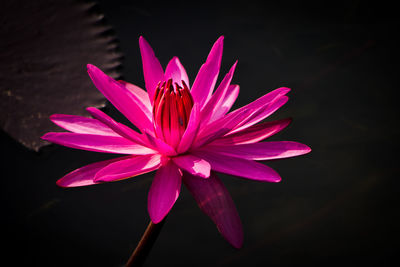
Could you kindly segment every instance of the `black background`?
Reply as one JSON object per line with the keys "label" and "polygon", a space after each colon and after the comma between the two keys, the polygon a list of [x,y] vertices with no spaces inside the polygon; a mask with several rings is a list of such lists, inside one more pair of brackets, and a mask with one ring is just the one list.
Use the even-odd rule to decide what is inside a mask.
{"label": "black background", "polygon": [[[114,30],[123,56],[123,79],[144,87],[138,41],[141,34],[151,43],[164,68],[172,56],[179,56],[192,82],[214,41],[221,35],[226,36],[220,78],[235,61],[239,60],[233,82],[241,85],[241,92],[234,107],[239,107],[278,87],[285,86],[292,88],[289,102],[269,119],[292,117],[294,121],[288,128],[271,139],[300,141],[312,147],[312,152],[306,156],[267,163],[278,171],[284,180],[278,184],[259,183],[225,175],[220,175],[236,204],[244,226],[245,240],[242,250],[235,250],[220,236],[212,222],[199,210],[187,190],[183,189],[147,261],[146,266],[181,264],[189,266],[256,265],[275,266],[301,264],[316,266],[373,263],[383,266],[395,261],[399,246],[399,190],[397,154],[399,133],[398,120],[398,44],[399,18],[394,7],[382,2],[347,1],[291,2],[283,1],[199,2],[109,1],[101,0],[98,7]],[[28,265],[47,266],[122,266],[134,248],[149,220],[146,204],[148,190],[154,173],[123,181],[79,188],[63,189],[55,185],[56,180],[76,168],[111,156],[50,145],[37,153],[26,149],[2,132],[1,141],[2,155],[7,158],[2,161],[1,197],[4,208],[1,221],[4,261],[12,260],[10,266]],[[106,112],[121,121],[126,121],[115,109],[107,105]]]}

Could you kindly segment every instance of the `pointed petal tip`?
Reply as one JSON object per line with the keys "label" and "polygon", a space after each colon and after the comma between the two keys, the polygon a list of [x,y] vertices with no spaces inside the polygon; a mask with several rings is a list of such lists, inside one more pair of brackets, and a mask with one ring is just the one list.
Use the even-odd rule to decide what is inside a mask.
{"label": "pointed petal tip", "polygon": [[147,40],[142,36],[140,36],[139,39],[139,45],[141,49],[142,47],[143,46],[150,46]]}
{"label": "pointed petal tip", "polygon": [[275,90],[278,90],[282,91],[282,94],[286,94],[291,91],[291,89],[287,87],[280,87]]}
{"label": "pointed petal tip", "polygon": [[55,123],[54,120],[56,120],[63,116],[63,114],[53,114],[49,116],[49,119],[54,123]]}
{"label": "pointed petal tip", "polygon": [[307,154],[311,152],[312,150],[309,146],[305,145],[304,146],[304,151],[305,153],[303,154]]}
{"label": "pointed petal tip", "polygon": [[278,183],[282,181],[282,179],[279,175],[278,177],[275,177],[274,180],[271,180],[272,183]]}
{"label": "pointed petal tip", "polygon": [[56,181],[56,185],[63,188],[67,188],[69,187],[65,184],[64,183],[63,179],[60,179]]}
{"label": "pointed petal tip", "polygon": [[51,142],[49,139],[49,137],[53,136],[52,135],[52,132],[47,132],[49,133],[45,133],[43,136],[39,137],[43,140]]}
{"label": "pointed petal tip", "polygon": [[236,68],[236,67],[238,63],[238,58],[234,63],[232,68]]}
{"label": "pointed petal tip", "polygon": [[89,64],[86,65],[88,71],[90,71],[98,69],[95,65],[89,63]]}
{"label": "pointed petal tip", "polygon": [[243,236],[241,239],[237,240],[232,240],[228,241],[231,245],[232,246],[236,249],[238,249],[238,250],[242,248],[243,244]]}

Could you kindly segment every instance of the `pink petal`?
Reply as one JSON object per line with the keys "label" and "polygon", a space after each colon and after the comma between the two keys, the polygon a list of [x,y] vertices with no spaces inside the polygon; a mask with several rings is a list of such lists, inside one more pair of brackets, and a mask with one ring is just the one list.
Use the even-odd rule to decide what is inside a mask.
{"label": "pink petal", "polygon": [[249,117],[252,113],[252,109],[243,109],[238,112],[232,113],[219,120],[213,122],[203,127],[193,143],[192,148],[197,148],[202,146],[226,134],[232,130],[238,123],[244,120]]}
{"label": "pink petal", "polygon": [[153,102],[154,93],[158,83],[164,80],[164,74],[163,69],[159,61],[156,57],[153,50],[147,41],[140,35],[139,42],[140,50],[142,58],[143,69],[145,84],[151,103]]}
{"label": "pink petal", "polygon": [[126,157],[117,158],[94,163],[85,166],[75,170],[69,173],[57,181],[57,185],[63,187],[74,187],[92,185],[97,183],[94,180],[96,173],[105,167],[112,163],[125,159]]}
{"label": "pink petal", "polygon": [[[203,127],[198,135],[194,144],[195,148],[199,147],[216,139],[221,137],[226,134],[236,132],[251,126],[273,113],[287,101],[287,97],[282,95],[283,92],[277,89],[269,94],[275,92],[269,101],[259,101],[259,99],[248,105],[243,108],[238,109],[215,121]],[[265,100],[269,98],[261,97]]]}
{"label": "pink petal", "polygon": [[234,130],[230,133],[236,132],[251,126],[265,118],[271,114],[275,111],[287,101],[287,98],[283,96],[291,90],[285,87],[283,87],[274,90],[261,97],[247,105],[235,110],[218,120],[213,123],[216,123],[220,121],[228,120],[231,116],[235,116],[237,113],[241,113],[245,110],[252,110],[248,117],[244,118],[236,123]]}
{"label": "pink petal", "polygon": [[189,86],[189,80],[186,72],[183,66],[177,57],[175,57],[171,59],[166,68],[165,75],[165,80],[172,79],[174,83],[178,83],[182,88],[182,80],[184,81],[187,86]]}
{"label": "pink petal", "polygon": [[201,67],[193,84],[191,91],[192,97],[193,95],[194,102],[199,103],[200,108],[202,108],[204,104],[210,98],[216,82],[218,75],[220,67],[222,55],[223,47],[223,41],[224,37],[222,35],[215,43],[212,48],[209,54],[205,63]]}
{"label": "pink petal", "polygon": [[193,175],[198,176],[203,178],[207,178],[210,176],[210,172],[211,168],[210,164],[206,161],[205,160],[195,156],[193,155],[187,154],[185,155],[179,156],[172,158],[173,161],[177,166]]}
{"label": "pink petal", "polygon": [[230,132],[233,133],[240,131],[249,127],[261,121],[266,118],[272,114],[285,104],[288,100],[288,96],[280,96],[272,102],[273,103],[268,104],[264,107],[254,110],[253,114],[241,122]]}
{"label": "pink petal", "polygon": [[90,107],[86,109],[92,116],[101,122],[106,125],[115,132],[119,134],[118,135],[137,143],[144,145],[146,145],[143,141],[143,139],[140,134],[126,126],[113,120],[113,119],[99,109],[92,107]]}
{"label": "pink petal", "polygon": [[137,97],[129,92],[125,87],[110,77],[104,74],[101,70],[96,67],[92,65],[88,64],[88,72],[92,80],[95,85],[109,101],[137,127],[141,130],[146,129],[153,130],[152,119],[152,114],[146,111],[147,109],[140,101]]}
{"label": "pink petal", "polygon": [[181,172],[177,166],[170,161],[159,168],[152,183],[148,196],[148,211],[151,219],[154,223],[158,223],[163,220],[170,210],[178,197],[180,192],[182,176]]}
{"label": "pink petal", "polygon": [[299,156],[310,152],[312,150],[307,146],[298,142],[286,141],[276,141],[274,142],[266,142],[247,144],[243,144],[228,146],[209,145],[202,148],[203,151],[211,151],[215,153],[223,154],[228,156],[251,160],[265,160],[278,159]]}
{"label": "pink petal", "polygon": [[280,182],[281,178],[277,172],[271,168],[263,164],[250,160],[242,159],[219,154],[208,151],[207,152],[201,151],[193,151],[192,154],[204,159],[210,163],[212,170],[241,177],[264,182]]}
{"label": "pink petal", "polygon": [[108,182],[115,181],[128,178],[156,170],[160,166],[160,162],[161,156],[158,154],[154,154],[152,155],[144,155],[128,157],[122,160],[117,161],[108,165],[96,173],[94,180],[96,182]]}
{"label": "pink petal", "polygon": [[163,155],[170,156],[176,156],[177,154],[173,147],[172,147],[166,143],[162,140],[156,137],[154,137],[147,132],[145,132],[145,136],[147,139],[149,144],[161,154]]}
{"label": "pink petal", "polygon": [[223,104],[223,102],[224,98],[227,93],[230,83],[233,77],[234,72],[237,64],[237,61],[236,61],[224,78],[213,95],[212,95],[210,99],[205,105],[201,112],[201,121],[202,125],[208,124],[208,122],[213,114],[217,111],[216,110],[220,109]]}
{"label": "pink petal", "polygon": [[74,133],[94,134],[98,135],[113,136],[118,136],[120,135],[101,122],[95,119],[72,115],[56,114],[50,115],[50,120],[54,123],[63,128]]}
{"label": "pink petal", "polygon": [[275,100],[286,94],[290,91],[290,89],[286,87],[282,87],[274,90],[268,93],[254,101],[232,112],[233,113],[241,111],[239,110],[248,109],[258,109],[264,107]]}
{"label": "pink petal", "polygon": [[63,133],[57,132],[49,132],[41,138],[50,142],[54,143],[68,147],[91,151],[100,152],[121,154],[125,154],[144,155],[157,153],[155,151],[149,148],[135,143],[127,139],[121,137],[86,134],[71,133],[67,132]]}
{"label": "pink petal", "polygon": [[224,116],[230,110],[237,98],[239,94],[240,86],[238,85],[230,85],[224,97],[220,103],[218,107],[215,108],[211,117],[210,118],[209,122],[212,122],[217,120]]}
{"label": "pink petal", "polygon": [[199,107],[197,103],[195,103],[192,109],[188,123],[188,125],[184,133],[178,146],[177,151],[180,155],[181,154],[187,151],[191,146],[198,132],[199,127],[200,123],[200,114]]}
{"label": "pink petal", "polygon": [[152,113],[152,106],[150,101],[149,96],[147,92],[141,88],[135,85],[122,80],[117,81],[124,86],[125,86],[126,89],[137,97],[140,101],[142,103],[146,106],[150,113],[151,111]]}
{"label": "pink petal", "polygon": [[248,128],[241,131],[235,132],[236,133],[226,135],[218,139],[214,140],[211,144],[220,145],[231,145],[240,144],[255,143],[265,139],[279,132],[290,124],[291,119],[285,119],[276,121],[269,122],[265,122],[260,124],[254,125]]}
{"label": "pink petal", "polygon": [[235,248],[241,248],[243,243],[243,230],[239,215],[237,211],[234,203],[229,193],[226,188],[214,172],[212,172],[209,179],[202,179],[191,175],[187,173],[184,173],[183,178],[184,183],[193,196],[201,210],[216,224],[218,230],[227,241]]}

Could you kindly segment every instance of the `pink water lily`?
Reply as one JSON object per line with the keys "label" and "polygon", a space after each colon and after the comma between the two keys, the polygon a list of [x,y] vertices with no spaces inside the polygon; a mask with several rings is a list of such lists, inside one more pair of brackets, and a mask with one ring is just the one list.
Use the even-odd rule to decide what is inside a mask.
{"label": "pink water lily", "polygon": [[230,112],[231,108],[239,93],[239,85],[230,84],[237,64],[236,61],[214,91],[220,68],[223,46],[223,37],[219,38],[213,46],[205,62],[201,67],[192,85],[184,68],[177,57],[172,58],[164,71],[150,46],[144,38],[140,37],[139,42],[143,66],[145,85],[147,92],[135,85],[122,81],[115,81],[93,65],[88,65],[88,72],[94,84],[104,95],[140,132],[134,130],[114,120],[98,109],[92,107],[86,108],[93,118],[70,115],[54,114],[50,119],[56,124],[70,132],[51,132],[44,135],[43,139],[64,146],[98,152],[121,154],[125,156],[95,163],[82,167],[66,175],[56,182],[59,186],[66,187],[84,186],[130,178],[145,173],[157,170],[148,195],[148,211],[152,222],[159,223],[168,214],[179,195],[182,182],[186,185],[203,212],[209,216],[225,239],[234,247],[241,248],[243,241],[243,233],[240,219],[232,199],[215,172],[220,172],[252,180],[267,182],[278,182],[282,179],[275,170],[257,161],[285,158],[301,155],[310,152],[310,147],[293,141],[259,142],[283,130],[290,122],[290,119],[259,123],[287,102],[289,88],[279,88],[261,97],[248,105]]}

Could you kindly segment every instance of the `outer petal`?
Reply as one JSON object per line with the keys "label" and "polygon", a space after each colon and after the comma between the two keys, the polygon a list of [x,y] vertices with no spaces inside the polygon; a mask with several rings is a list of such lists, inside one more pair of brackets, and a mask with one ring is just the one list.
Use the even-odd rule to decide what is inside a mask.
{"label": "outer petal", "polygon": [[280,107],[287,101],[287,97],[277,94],[272,102],[268,101],[262,105],[259,103],[256,105],[248,105],[248,108],[241,108],[230,113],[224,117],[209,124],[202,128],[200,133],[199,133],[195,142],[194,148],[197,148],[229,133],[233,133],[241,130],[251,126],[276,111]]}
{"label": "outer petal", "polygon": [[231,145],[240,144],[255,143],[265,139],[279,132],[290,124],[291,119],[285,119],[281,120],[269,122],[266,122],[255,125],[241,131],[231,134],[229,134],[213,141],[211,144],[220,145]]}
{"label": "outer petal", "polygon": [[233,133],[249,127],[253,125],[274,112],[288,100],[284,95],[290,91],[290,88],[281,87],[263,96],[249,104],[236,110],[217,120],[210,123],[202,128],[197,138],[195,147],[199,147],[204,144],[220,137],[228,133],[228,132]]}
{"label": "outer petal", "polygon": [[236,126],[232,132],[232,133],[240,131],[249,127],[261,121],[266,118],[272,114],[285,104],[288,100],[288,96],[278,96],[273,102],[269,104],[264,108],[260,108],[255,110],[253,114],[241,122]]}
{"label": "outer petal", "polygon": [[147,92],[141,88],[135,85],[122,80],[117,81],[124,86],[125,86],[126,89],[137,97],[140,101],[142,103],[146,106],[150,113],[152,112],[152,106],[150,101],[149,96]]}
{"label": "outer petal", "polygon": [[202,146],[226,134],[232,130],[236,125],[247,118],[251,115],[252,111],[251,109],[245,109],[233,114],[230,114],[224,118],[213,122],[209,124],[202,128],[200,133],[196,136],[196,140],[193,143],[192,148],[197,148]]}
{"label": "outer petal", "polygon": [[95,174],[94,181],[97,182],[109,182],[129,178],[155,170],[160,166],[160,160],[161,156],[157,154],[152,155],[148,155],[127,157],[124,159],[110,164]]}
{"label": "outer petal", "polygon": [[238,85],[230,85],[224,97],[220,103],[219,107],[214,109],[212,116],[210,118],[209,122],[212,122],[217,120],[221,118],[230,110],[237,98],[239,94],[240,86]]}
{"label": "outer petal", "polygon": [[243,243],[243,231],[241,221],[233,201],[229,193],[226,188],[214,172],[212,172],[209,179],[202,179],[191,175],[187,173],[184,173],[183,178],[184,183],[191,193],[202,211],[216,224],[218,230],[227,241],[235,248],[241,248]]}
{"label": "outer petal", "polygon": [[92,134],[110,136],[120,136],[120,135],[101,122],[95,119],[80,116],[70,115],[58,114],[54,114],[50,116],[50,120],[54,123],[63,128],[74,133]]}
{"label": "outer petal", "polygon": [[215,42],[209,54],[205,63],[201,67],[191,89],[191,93],[195,102],[200,104],[199,105],[201,109],[204,104],[210,98],[216,82],[218,75],[220,67],[222,55],[223,47],[223,35]]}
{"label": "outer petal", "polygon": [[96,173],[105,167],[112,163],[125,159],[126,157],[117,158],[94,163],[85,166],[75,170],[69,173],[57,181],[57,185],[63,187],[74,187],[92,185],[97,183],[94,180]]}
{"label": "outer petal", "polygon": [[156,174],[150,189],[148,196],[148,209],[151,220],[155,223],[158,223],[163,220],[170,210],[174,204],[179,195],[180,191],[182,178],[182,174],[178,167],[171,161],[169,161],[159,169]]}
{"label": "outer petal", "polygon": [[211,175],[210,174],[211,167],[209,163],[203,159],[197,157],[193,155],[187,154],[185,155],[184,155],[172,158],[173,161],[177,166],[193,175],[198,176],[203,178],[207,178]]}
{"label": "outer petal", "polygon": [[237,63],[237,61],[236,61],[224,78],[213,95],[212,95],[210,99],[205,105],[201,112],[201,119],[202,125],[208,124],[208,122],[212,116],[215,111],[219,109],[222,106],[224,98],[227,93],[230,83],[233,77],[234,71],[236,67]]}
{"label": "outer petal", "polygon": [[208,161],[211,165],[212,170],[254,180],[266,182],[280,182],[281,179],[278,173],[271,168],[263,164],[254,161],[232,157],[215,153],[210,152],[198,151],[193,152],[193,154]]}
{"label": "outer petal", "polygon": [[166,68],[165,74],[165,78],[163,79],[167,80],[172,78],[173,82],[174,82],[178,83],[182,88],[182,80],[187,84],[185,85],[189,86],[189,80],[186,72],[183,66],[179,60],[178,57],[175,57],[171,59]]}
{"label": "outer petal", "polygon": [[268,93],[254,101],[232,112],[233,113],[240,112],[240,110],[247,109],[258,109],[264,107],[280,97],[286,94],[290,91],[290,89],[286,87],[282,87],[274,90]]}
{"label": "outer petal", "polygon": [[242,144],[230,146],[209,145],[202,148],[203,151],[211,151],[215,153],[221,154],[244,159],[255,160],[268,160],[285,158],[299,156],[310,152],[312,150],[307,146],[298,142],[286,141],[276,141],[274,142],[266,142],[247,144]]}
{"label": "outer petal", "polygon": [[110,102],[136,126],[141,130],[144,129],[153,129],[151,113],[147,112],[144,104],[142,104],[138,98],[127,90],[124,86],[119,83],[103,73],[100,69],[92,65],[88,64],[88,72],[92,80],[95,85]]}
{"label": "outer petal", "polygon": [[81,134],[65,132],[49,132],[42,137],[44,140],[61,145],[68,147],[91,151],[100,152],[121,154],[125,154],[144,155],[157,153],[155,151],[149,148],[135,143],[127,139],[121,137],[111,136],[106,136],[87,134]]}
{"label": "outer petal", "polygon": [[142,58],[143,69],[145,84],[151,103],[153,102],[153,98],[156,87],[159,82],[164,80],[164,73],[161,65],[159,61],[156,57],[153,50],[147,41],[140,35],[139,42],[140,50]]}
{"label": "outer petal", "polygon": [[140,144],[145,145],[142,138],[140,134],[126,126],[113,120],[113,119],[99,109],[92,107],[85,109],[95,118],[106,125],[120,136],[121,136],[132,141]]}

